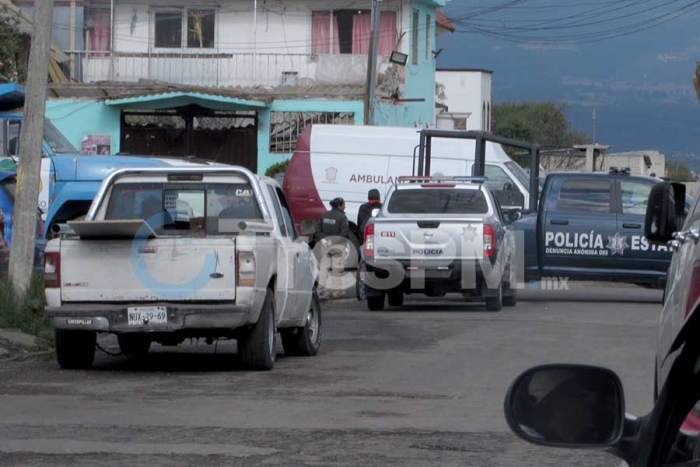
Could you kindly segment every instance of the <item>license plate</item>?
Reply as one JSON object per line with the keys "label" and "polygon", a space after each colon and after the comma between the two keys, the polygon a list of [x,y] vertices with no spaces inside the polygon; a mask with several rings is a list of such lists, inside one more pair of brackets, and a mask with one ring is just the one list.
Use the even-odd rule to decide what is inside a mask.
{"label": "license plate", "polygon": [[164,307],[135,307],[131,308],[128,308],[127,312],[128,316],[128,325],[163,324],[167,324],[167,309]]}

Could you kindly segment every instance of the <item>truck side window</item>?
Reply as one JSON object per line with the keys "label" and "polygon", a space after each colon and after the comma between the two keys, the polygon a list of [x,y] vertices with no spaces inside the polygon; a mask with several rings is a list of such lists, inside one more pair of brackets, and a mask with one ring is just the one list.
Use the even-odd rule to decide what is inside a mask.
{"label": "truck side window", "polygon": [[623,214],[644,215],[646,214],[648,200],[652,186],[651,184],[628,181],[620,181],[621,192],[622,210]]}
{"label": "truck side window", "polygon": [[291,237],[295,238],[297,237],[296,232],[290,211],[288,204],[285,197],[283,193],[279,188],[275,188],[278,197],[281,204],[284,219],[287,231]]}
{"label": "truck side window", "polygon": [[19,145],[21,125],[21,121],[10,121],[8,128],[8,136],[7,155],[14,156],[19,156]]}
{"label": "truck side window", "polygon": [[565,212],[585,212],[606,213],[610,213],[611,191],[611,185],[610,180],[604,179],[582,178],[566,180],[562,185],[558,205],[558,210]]}
{"label": "truck side window", "polygon": [[500,167],[491,165],[485,165],[485,176],[489,179],[485,184],[490,190],[495,191],[500,191],[504,190],[504,186],[508,183],[514,186],[513,182],[508,176]]}
{"label": "truck side window", "polygon": [[272,186],[267,186],[273,204],[276,216],[280,229],[282,236],[289,236],[287,232],[286,226],[282,214],[278,199]]}

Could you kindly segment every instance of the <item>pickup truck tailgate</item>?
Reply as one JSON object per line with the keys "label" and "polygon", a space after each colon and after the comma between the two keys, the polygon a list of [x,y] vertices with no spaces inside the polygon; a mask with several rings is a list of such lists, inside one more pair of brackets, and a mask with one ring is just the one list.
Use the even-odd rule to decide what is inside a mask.
{"label": "pickup truck tailgate", "polygon": [[483,234],[484,228],[482,219],[463,219],[447,220],[443,217],[439,219],[402,217],[397,219],[387,218],[376,218],[375,223],[374,243],[376,258],[389,258],[397,260],[463,260],[482,259],[484,253]]}
{"label": "pickup truck tailgate", "polygon": [[157,238],[142,242],[131,240],[106,240],[62,239],[61,244],[61,298],[63,302],[100,302],[163,301],[235,301],[236,247],[234,238],[217,238]]}

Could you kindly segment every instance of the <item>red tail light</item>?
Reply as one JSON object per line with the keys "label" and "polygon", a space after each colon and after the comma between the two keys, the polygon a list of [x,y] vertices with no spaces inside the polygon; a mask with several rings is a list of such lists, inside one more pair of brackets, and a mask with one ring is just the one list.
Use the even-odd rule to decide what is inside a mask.
{"label": "red tail light", "polygon": [[687,318],[693,311],[696,307],[697,302],[700,297],[700,262],[695,262],[693,266],[692,273],[689,286],[688,295],[685,312],[685,318]]}
{"label": "red tail light", "polygon": [[370,224],[366,226],[364,234],[364,253],[366,258],[374,258],[374,236],[375,228],[374,224]]}
{"label": "red tail light", "polygon": [[486,224],[483,229],[483,234],[484,256],[487,257],[494,257],[496,250],[496,239],[495,232],[493,226]]}
{"label": "red tail light", "polygon": [[60,288],[61,278],[61,260],[59,252],[46,252],[44,258],[44,283],[46,288]]}

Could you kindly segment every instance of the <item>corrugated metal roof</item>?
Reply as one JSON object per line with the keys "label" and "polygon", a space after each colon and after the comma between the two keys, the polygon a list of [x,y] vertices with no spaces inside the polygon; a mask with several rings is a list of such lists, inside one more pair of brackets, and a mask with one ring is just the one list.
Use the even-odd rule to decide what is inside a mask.
{"label": "corrugated metal roof", "polygon": [[260,86],[246,87],[210,88],[149,81],[128,83],[108,82],[89,84],[54,84],[49,87],[49,98],[99,99],[132,99],[179,93],[200,95],[205,98],[208,96],[255,101],[268,103],[278,99],[326,98],[338,100],[356,100],[364,97],[364,85],[343,85],[281,86],[273,88]]}

